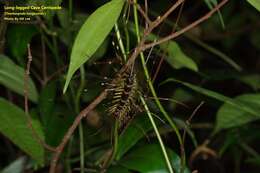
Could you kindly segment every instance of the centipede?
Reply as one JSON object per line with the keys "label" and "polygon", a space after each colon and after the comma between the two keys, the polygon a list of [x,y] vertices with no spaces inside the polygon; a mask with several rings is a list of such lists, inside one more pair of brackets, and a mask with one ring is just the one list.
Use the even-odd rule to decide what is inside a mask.
{"label": "centipede", "polygon": [[110,85],[110,91],[109,95],[110,95],[111,102],[110,106],[108,110],[109,114],[113,116],[118,122],[119,126],[118,125],[118,130],[120,133],[128,126],[130,122],[134,117],[136,113],[136,107],[138,100],[138,95],[140,92],[136,73],[134,69],[129,69],[122,73],[123,74],[118,74],[115,78],[115,80]]}

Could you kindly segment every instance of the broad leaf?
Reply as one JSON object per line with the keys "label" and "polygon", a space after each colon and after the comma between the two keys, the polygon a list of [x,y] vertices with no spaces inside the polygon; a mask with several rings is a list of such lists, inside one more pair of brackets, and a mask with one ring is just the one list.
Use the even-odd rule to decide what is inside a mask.
{"label": "broad leaf", "polygon": [[194,71],[198,71],[198,68],[196,63],[189,57],[184,53],[176,42],[172,41],[169,42],[161,45],[160,44],[160,48],[164,50],[168,54],[165,58],[168,63],[173,67],[177,69],[179,69],[185,67],[189,69]]}
{"label": "broad leaf", "polygon": [[96,51],[105,39],[113,27],[117,20],[119,16],[123,6],[124,2],[123,0],[113,0],[107,3],[99,8],[92,14],[88,17],[86,21],[81,28],[77,36],[73,45],[71,56],[70,64],[63,92],[65,92],[72,77],[76,70],[90,58]]}
{"label": "broad leaf", "polygon": [[[237,108],[236,106],[226,103],[218,110],[217,114],[216,131],[217,131],[228,128],[235,127],[242,125],[260,118],[260,112],[258,116],[247,112]],[[234,100],[242,103],[248,107],[249,107],[257,112],[259,112],[260,110],[260,94],[246,94],[236,97]]]}
{"label": "broad leaf", "polygon": [[[242,101],[240,97],[240,99],[233,99],[216,92],[199,87],[186,82],[181,81],[174,79],[168,79],[162,83],[171,82],[175,82],[180,83],[189,88],[197,92],[202,94],[220,101],[225,102],[226,105],[229,105],[228,108],[224,107],[224,111],[222,107],[220,114],[222,114],[220,119],[219,116],[219,112],[218,115],[217,125],[215,129],[215,133],[224,128],[232,127],[240,125],[260,118],[260,110],[259,106],[260,104],[259,99],[259,95],[249,96],[247,95],[242,97]],[[234,116],[240,117],[242,119],[236,119],[238,120],[234,121],[233,117]],[[230,121],[233,121],[234,123],[235,124],[230,124]],[[223,115],[227,115],[228,113],[229,117],[228,119],[227,117]],[[235,113],[237,112],[235,111],[239,112],[241,113]],[[233,116],[231,114],[233,113]]]}
{"label": "broad leaf", "polygon": [[254,114],[252,115],[259,116],[260,114],[260,110],[253,109],[247,105],[241,102],[223,95],[219,93],[193,85],[189,83],[181,81],[171,78],[163,82],[162,84],[164,84],[168,82],[176,82],[181,84],[195,91],[204,95],[215,99],[226,103],[235,107],[238,109],[247,113]]}
{"label": "broad leaf", "polygon": [[[0,55],[0,84],[1,84],[17,93],[21,95],[24,95],[24,76],[25,72],[24,69],[14,63],[7,57],[3,55]],[[28,97],[31,101],[36,102],[37,102],[38,98],[38,94],[35,86],[31,78],[29,78],[28,85]]]}
{"label": "broad leaf", "polygon": [[[131,152],[119,162],[120,164],[129,169],[137,171],[141,173],[168,173],[168,168],[167,168],[163,154],[162,154],[160,146],[156,144],[148,144],[141,147],[131,150]],[[181,160],[179,156],[174,152],[170,149],[167,149],[167,152],[170,158],[171,163],[176,173],[180,173],[181,171]],[[184,173],[188,173],[190,172],[186,167],[183,172]]]}
{"label": "broad leaf", "polygon": [[[197,72],[198,71],[198,67],[196,63],[193,60],[193,59],[186,55],[185,52],[183,52],[179,45],[174,41],[169,41],[169,42],[159,45],[159,47],[162,51],[166,53],[167,56],[165,58],[168,63],[174,68],[178,69],[183,68],[187,68],[189,69]],[[150,34],[147,39],[151,41],[157,40],[160,38],[154,34]],[[135,33],[134,24],[130,23],[129,25],[131,32]],[[143,30],[143,28],[139,28],[141,29],[142,32]]]}
{"label": "broad leaf", "polygon": [[248,4],[249,3],[254,7],[260,12],[260,1],[258,0],[247,0]]}
{"label": "broad leaf", "polygon": [[[22,150],[32,157],[34,159],[39,163],[42,164],[44,161],[44,150],[43,146],[41,146],[35,138],[33,133],[31,129],[29,127],[27,118],[23,110],[7,101],[6,99],[0,98],[0,132],[5,136],[8,138]],[[32,119],[33,126],[36,134],[37,133],[42,139],[43,137],[43,132],[40,124],[38,120]]]}

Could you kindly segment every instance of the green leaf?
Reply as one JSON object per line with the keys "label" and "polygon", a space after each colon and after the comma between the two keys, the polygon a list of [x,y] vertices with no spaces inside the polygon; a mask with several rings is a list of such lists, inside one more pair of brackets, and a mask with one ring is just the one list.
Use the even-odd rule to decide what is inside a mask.
{"label": "green leaf", "polygon": [[[7,57],[3,55],[0,55],[0,84],[1,84],[15,92],[23,96],[24,94],[24,76],[25,72],[24,69],[14,63]],[[28,87],[28,98],[32,101],[36,103],[38,99],[38,94],[35,86],[31,78],[29,78]]]}
{"label": "green leaf", "polygon": [[[238,111],[243,112],[243,114],[246,114],[244,118],[246,119],[242,120],[237,120],[237,124],[241,124],[241,121],[247,122],[251,121],[257,117],[260,117],[260,110],[257,104],[255,104],[259,102],[259,100],[257,100],[258,96],[254,96],[254,100],[252,101],[255,105],[254,107],[246,101],[238,99],[233,99],[216,92],[199,87],[186,82],[185,82],[170,78],[163,82],[162,84],[164,84],[168,82],[175,82],[180,83],[185,86],[195,91],[204,95],[215,99],[220,101],[224,102]],[[216,126],[214,133],[218,132],[221,128],[225,127],[224,125],[219,127],[219,125]]]}
{"label": "green leaf", "polygon": [[196,86],[192,84],[185,82],[181,81],[171,78],[166,80],[160,85],[167,83],[168,82],[176,82],[181,84],[195,91],[204,95],[226,103],[236,107],[238,109],[257,116],[260,114],[260,112],[253,109],[242,103],[238,101],[228,97],[216,92]]}
{"label": "green leaf", "polygon": [[247,0],[248,4],[249,3],[254,7],[260,12],[260,1],[258,0]]}
{"label": "green leaf", "polygon": [[[197,72],[198,71],[198,67],[196,63],[194,62],[192,58],[188,57],[181,49],[179,45],[174,41],[169,41],[169,42],[161,44],[159,46],[162,51],[167,53],[167,55],[165,58],[168,63],[174,68],[178,69],[183,68],[187,68],[189,69]],[[154,34],[150,34],[148,37],[148,40],[152,41],[157,40],[160,38]],[[135,33],[134,26],[132,23],[129,23],[131,32]],[[140,29],[143,30],[143,28]]]}
{"label": "green leaf", "polygon": [[35,26],[31,25],[23,25],[19,24],[17,25],[10,25],[12,26],[8,27],[7,34],[7,43],[10,50],[10,52],[17,60],[20,64],[24,65],[25,63],[24,57],[27,51],[27,46],[29,42],[30,42],[32,38],[37,32],[37,30]]}
{"label": "green leaf", "polygon": [[24,169],[26,161],[26,158],[25,157],[21,157],[17,159],[6,167],[6,168],[1,171],[0,172],[3,173],[22,173]]}
{"label": "green leaf", "polygon": [[[44,149],[38,142],[35,138],[32,131],[31,130],[28,126],[28,123],[27,118],[23,110],[7,101],[6,99],[0,98],[0,132],[5,136],[8,138],[22,150],[29,155],[34,159],[41,165],[44,161]],[[43,132],[40,124],[38,120],[32,119],[33,126],[36,133],[42,138],[43,138]]]}
{"label": "green leaf", "polygon": [[[217,113],[216,130],[217,131],[228,128],[235,127],[245,124],[258,119],[260,118],[260,113],[257,115],[252,114],[237,108],[236,106],[226,103],[222,106],[221,106]],[[245,105],[255,111],[258,112],[260,111],[260,94],[245,94],[235,98],[234,101],[243,103]]]}
{"label": "green leaf", "polygon": [[116,160],[118,160],[132,147],[142,138],[145,136],[145,133],[152,129],[152,126],[148,118],[143,114],[139,114],[141,115],[137,115],[138,117],[134,119],[134,120],[124,132],[119,136],[117,153],[116,158]]}
{"label": "green leaf", "polygon": [[179,104],[181,107],[183,103],[190,101],[193,97],[193,95],[186,90],[182,89],[183,88],[179,88],[175,90],[173,96],[171,96],[171,99],[176,100],[171,102],[170,103],[170,107],[172,108],[176,108]]}
{"label": "green leaf", "polygon": [[88,17],[86,21],[81,28],[74,42],[72,50],[70,63],[66,81],[63,92],[65,92],[72,77],[76,70],[90,58],[96,51],[105,39],[113,27],[117,20],[119,16],[123,6],[124,2],[123,0],[113,0],[107,3],[99,8],[92,14]]}
{"label": "green leaf", "polygon": [[[145,145],[134,149],[119,162],[120,164],[129,169],[137,171],[141,173],[168,173],[168,171],[164,158],[163,154],[162,154],[160,146],[157,144],[147,144]],[[172,165],[176,173],[180,173],[181,171],[181,160],[179,156],[174,152],[170,149],[167,149],[167,152],[170,158],[171,162]],[[186,173],[190,172],[186,167],[184,171],[182,172]]]}
{"label": "green leaf", "polygon": [[161,46],[159,47],[164,50],[164,51],[168,53],[168,56],[166,56],[166,61],[173,67],[177,69],[183,68],[184,67],[197,72],[198,70],[197,64],[189,57],[184,53],[176,42],[172,41],[169,42],[164,44],[159,45]]}

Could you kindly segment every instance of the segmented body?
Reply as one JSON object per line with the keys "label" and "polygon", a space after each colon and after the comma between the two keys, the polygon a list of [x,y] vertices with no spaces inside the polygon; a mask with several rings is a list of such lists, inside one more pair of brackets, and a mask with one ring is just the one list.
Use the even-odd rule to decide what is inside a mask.
{"label": "segmented body", "polygon": [[122,131],[128,124],[130,120],[134,117],[135,113],[136,102],[138,97],[138,84],[137,80],[136,75],[133,71],[129,70],[128,70],[122,74],[117,76],[115,80],[115,82],[113,82],[111,86],[113,87],[111,90],[112,100],[112,104],[109,110],[110,114],[116,118],[117,121],[118,119],[119,125],[119,131]]}

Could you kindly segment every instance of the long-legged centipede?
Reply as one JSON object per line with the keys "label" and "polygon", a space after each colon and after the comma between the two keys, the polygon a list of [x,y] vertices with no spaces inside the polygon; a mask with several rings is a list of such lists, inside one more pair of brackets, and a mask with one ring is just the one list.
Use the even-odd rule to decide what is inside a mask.
{"label": "long-legged centipede", "polygon": [[113,83],[110,84],[110,93],[112,101],[111,100],[111,105],[109,109],[109,113],[119,122],[119,132],[120,132],[125,129],[125,128],[133,118],[135,114],[136,102],[137,104],[139,90],[138,92],[138,83],[136,74],[134,70],[133,69],[129,69],[124,72],[124,73],[117,75]]}

